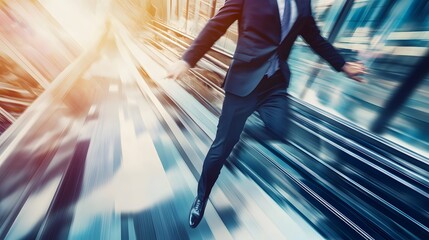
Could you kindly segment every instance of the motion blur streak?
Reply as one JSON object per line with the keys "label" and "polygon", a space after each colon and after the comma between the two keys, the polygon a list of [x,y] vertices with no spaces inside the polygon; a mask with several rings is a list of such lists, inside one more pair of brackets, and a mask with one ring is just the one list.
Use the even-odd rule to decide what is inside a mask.
{"label": "motion blur streak", "polygon": [[293,74],[289,97],[291,114],[286,141],[275,140],[270,132],[266,131],[258,114],[250,116],[241,138],[213,190],[203,221],[195,230],[187,226],[188,211],[193,200],[204,157],[214,137],[224,95],[221,85],[236,46],[237,24],[233,25],[189,74],[176,81],[165,79],[166,67],[179,58],[205,24],[226,1],[220,0],[16,0],[0,1],[0,239],[429,239],[429,233],[429,73],[429,3],[425,0],[339,0],[313,0],[313,11],[322,33],[350,60],[362,60],[368,68],[367,84],[359,85],[334,72],[315,56],[302,40],[298,40],[289,60]]}

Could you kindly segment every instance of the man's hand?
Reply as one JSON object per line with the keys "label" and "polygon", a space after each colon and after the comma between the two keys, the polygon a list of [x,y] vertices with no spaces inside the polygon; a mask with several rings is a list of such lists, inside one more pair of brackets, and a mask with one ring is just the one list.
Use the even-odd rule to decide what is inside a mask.
{"label": "man's hand", "polygon": [[166,78],[172,79],[175,80],[182,76],[190,69],[190,65],[185,61],[183,60],[179,60],[167,68],[167,74]]}
{"label": "man's hand", "polygon": [[362,78],[358,76],[361,75],[365,73],[366,69],[362,62],[346,62],[344,66],[342,67],[342,71],[350,78],[358,82],[365,83],[363,82],[367,82]]}

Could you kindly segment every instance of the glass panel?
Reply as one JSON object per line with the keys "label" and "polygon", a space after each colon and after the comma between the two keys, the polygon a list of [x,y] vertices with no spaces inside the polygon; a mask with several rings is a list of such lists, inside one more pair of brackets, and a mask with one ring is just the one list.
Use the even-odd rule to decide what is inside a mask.
{"label": "glass panel", "polygon": [[425,80],[400,110],[390,123],[384,136],[396,142],[398,142],[410,149],[423,155],[429,156],[429,83],[429,74]]}
{"label": "glass panel", "polygon": [[[361,126],[368,129],[393,93],[403,82],[409,74],[415,67],[416,63],[424,56],[429,46],[429,26],[428,22],[429,4],[426,0],[404,0],[400,1],[388,0],[373,1],[363,0],[356,1],[334,45],[349,61],[361,60],[368,67],[368,73],[365,77],[367,84],[359,84],[334,71],[328,65],[318,66],[321,70],[311,87],[305,95],[304,100],[352,121]],[[419,108],[421,112],[428,112],[428,109],[421,109],[422,104],[415,104],[428,95],[423,86],[419,91],[404,109],[391,126],[391,131],[397,131],[404,126],[404,121],[410,124],[407,129],[412,128],[414,132],[422,133],[424,124],[415,124],[408,120],[404,120],[404,113],[411,109]]]}
{"label": "glass panel", "polygon": [[171,11],[169,14],[169,20],[168,24],[173,27],[184,32],[192,35],[192,30],[190,22],[194,22],[195,17],[196,4],[196,0],[168,0],[171,5]]}

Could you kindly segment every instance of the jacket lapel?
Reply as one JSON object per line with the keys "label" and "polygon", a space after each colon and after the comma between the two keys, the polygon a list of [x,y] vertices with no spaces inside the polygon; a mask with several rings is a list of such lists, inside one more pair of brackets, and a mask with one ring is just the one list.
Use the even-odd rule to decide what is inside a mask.
{"label": "jacket lapel", "polygon": [[[279,13],[279,7],[277,1],[278,0],[268,0],[270,5],[270,7],[274,13],[276,21],[274,27],[279,31],[277,32],[281,34],[281,21]],[[278,36],[278,40],[276,41],[280,41],[280,38],[281,36]]]}

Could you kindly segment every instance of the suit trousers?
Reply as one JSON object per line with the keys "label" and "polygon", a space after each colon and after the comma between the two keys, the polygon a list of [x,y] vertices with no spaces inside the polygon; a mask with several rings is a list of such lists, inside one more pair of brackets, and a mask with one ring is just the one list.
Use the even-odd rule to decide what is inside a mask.
{"label": "suit trousers", "polygon": [[287,124],[289,117],[289,111],[287,89],[287,84],[279,70],[274,75],[268,78],[264,77],[259,84],[249,95],[242,97],[226,92],[221,114],[217,128],[216,136],[207,154],[203,164],[202,174],[198,183],[198,198],[207,199],[215,182],[217,179],[223,166],[234,147],[239,140],[247,119],[253,112],[257,111],[263,121],[266,128],[282,139],[287,130]]}

